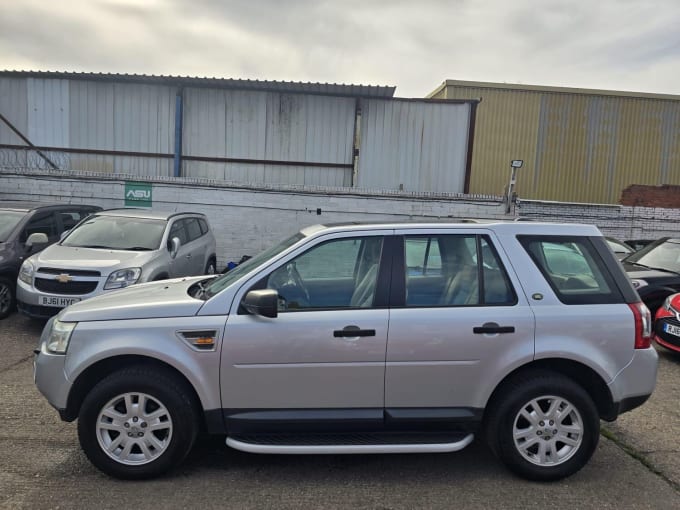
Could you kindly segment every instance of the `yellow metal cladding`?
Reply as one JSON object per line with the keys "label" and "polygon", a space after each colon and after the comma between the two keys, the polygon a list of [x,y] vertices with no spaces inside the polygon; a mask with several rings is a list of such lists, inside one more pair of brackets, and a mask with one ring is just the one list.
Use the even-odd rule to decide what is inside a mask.
{"label": "yellow metal cladding", "polygon": [[623,189],[632,184],[680,184],[680,96],[674,96],[590,90],[452,81],[447,81],[429,97],[441,99],[483,99],[477,110],[469,193],[500,194],[508,183],[511,159],[524,159],[524,165],[518,173],[517,190],[520,198],[597,203],[617,203]]}

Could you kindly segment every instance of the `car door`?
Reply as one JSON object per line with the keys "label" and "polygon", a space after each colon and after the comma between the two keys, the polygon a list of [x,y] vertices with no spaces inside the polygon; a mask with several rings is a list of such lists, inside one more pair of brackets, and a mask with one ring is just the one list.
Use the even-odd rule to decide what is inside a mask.
{"label": "car door", "polygon": [[[490,232],[463,230],[440,230],[423,235],[418,229],[401,231],[403,244],[398,251],[402,259],[395,263],[395,275],[401,272],[401,279],[394,278],[392,284],[393,291],[386,362],[386,412],[388,417],[398,417],[401,408],[410,408],[410,418],[455,417],[478,418],[490,391],[502,376],[520,364],[532,359],[534,352],[534,321],[532,312],[504,255],[495,245]],[[413,408],[419,409],[423,416],[413,414]]]}
{"label": "car door", "polygon": [[[232,424],[241,410],[259,410],[251,416],[281,418],[281,413],[268,414],[268,410],[283,410],[298,423],[332,420],[357,420],[365,426],[382,424],[384,400],[384,368],[388,321],[387,299],[391,255],[386,246],[384,230],[362,234],[342,235],[336,238],[316,241],[312,246],[302,248],[242,288],[236,296],[235,303],[228,320],[223,346],[220,384],[227,422]],[[279,297],[278,317],[269,318],[247,314],[238,306],[248,291],[263,288],[277,289]]]}
{"label": "car door", "polygon": [[168,246],[173,238],[178,238],[180,242],[180,246],[176,255],[170,265],[170,278],[190,275],[192,270],[192,257],[191,248],[188,243],[189,238],[185,226],[185,220],[180,218],[174,220],[170,227],[170,232],[168,238]]}
{"label": "car door", "polygon": [[35,253],[43,249],[47,246],[59,240],[59,228],[55,214],[52,210],[47,211],[38,211],[28,222],[21,233],[20,242],[23,246],[31,234],[36,233],[43,233],[47,235],[48,239],[48,243],[34,246],[27,250],[26,257]]}
{"label": "car door", "polygon": [[200,225],[197,218],[187,218],[182,221],[184,221],[188,239],[188,244],[187,244],[189,260],[189,270],[191,275],[200,275],[204,273],[206,257],[204,239]]}

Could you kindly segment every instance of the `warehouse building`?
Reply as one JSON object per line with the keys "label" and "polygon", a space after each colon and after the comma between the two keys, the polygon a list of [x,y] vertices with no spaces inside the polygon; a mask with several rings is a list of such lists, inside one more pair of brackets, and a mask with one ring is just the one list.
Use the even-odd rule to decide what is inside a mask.
{"label": "warehouse building", "polygon": [[516,192],[524,199],[595,203],[618,203],[624,189],[633,184],[651,186],[680,184],[680,96],[494,83],[447,80],[427,97],[448,100],[481,99],[475,127],[475,135],[469,192],[500,195],[508,182],[510,160],[523,159],[525,164],[518,172]]}
{"label": "warehouse building", "polygon": [[450,101],[393,98],[395,87],[109,74],[4,71],[0,73],[0,167],[16,167],[90,171],[113,175],[203,178],[249,185],[282,185],[456,193],[468,191],[476,100]]}

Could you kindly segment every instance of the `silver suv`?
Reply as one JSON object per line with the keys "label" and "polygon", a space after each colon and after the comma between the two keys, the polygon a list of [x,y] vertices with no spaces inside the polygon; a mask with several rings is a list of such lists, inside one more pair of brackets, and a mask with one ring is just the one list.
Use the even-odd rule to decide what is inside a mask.
{"label": "silver suv", "polygon": [[214,236],[204,215],[196,213],[155,212],[133,209],[119,209],[99,212],[82,221],[66,234],[61,241],[24,261],[19,271],[17,282],[17,304],[20,311],[30,317],[49,318],[66,306],[111,290],[121,289],[134,284],[184,276],[210,274],[216,273],[216,244]]}
{"label": "silver suv", "polygon": [[297,454],[450,452],[462,449],[481,433],[499,458],[516,473],[529,479],[554,480],[574,473],[588,461],[598,444],[600,419],[609,420],[644,403],[655,388],[658,355],[650,345],[650,316],[600,232],[594,226],[529,223],[489,224],[404,224],[311,226],[219,277],[188,278],[137,286],[70,306],[45,326],[35,360],[35,384],[66,421],[78,419],[78,436],[88,458],[101,470],[120,479],[157,476],[178,464],[189,453],[199,430],[225,435],[228,446],[247,452]]}

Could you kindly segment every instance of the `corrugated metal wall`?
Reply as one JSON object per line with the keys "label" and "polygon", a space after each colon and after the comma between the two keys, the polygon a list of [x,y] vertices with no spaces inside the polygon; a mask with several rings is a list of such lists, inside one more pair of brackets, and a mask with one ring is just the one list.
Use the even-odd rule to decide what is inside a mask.
{"label": "corrugated metal wall", "polygon": [[452,99],[482,99],[477,111],[470,189],[471,193],[501,193],[508,182],[510,159],[523,159],[525,164],[518,174],[517,190],[520,198],[601,203],[617,203],[623,189],[632,184],[680,184],[680,100],[598,94],[558,92],[533,87],[529,90],[509,88],[453,85],[448,84],[433,97]]}
{"label": "corrugated metal wall", "polygon": [[[176,85],[156,83],[126,83],[105,79],[94,80],[34,77],[21,78],[0,76],[0,112],[50,158],[45,160],[37,151],[24,151],[26,144],[0,122],[0,143],[16,146],[0,148],[0,166],[23,165],[69,169],[151,176],[174,176],[176,94],[183,96],[182,176],[207,178],[249,184],[276,184],[447,192],[464,192],[471,105],[421,100],[376,99],[371,97],[337,96],[286,92],[278,82],[275,90],[218,89],[191,85],[179,90]],[[355,162],[355,137],[359,140],[358,160]],[[7,164],[7,153],[20,156]],[[361,137],[354,136],[358,127]]]}
{"label": "corrugated metal wall", "polygon": [[[184,161],[185,175],[246,183],[269,183],[332,186],[351,186],[351,172],[355,103],[353,98],[290,94],[274,92],[221,90],[192,88],[185,91],[183,156],[194,156],[254,160],[259,163],[189,161]],[[322,163],[330,166],[272,164],[266,161]]]}
{"label": "corrugated metal wall", "polygon": [[358,174],[358,186],[364,188],[375,188],[402,189],[408,191],[460,192],[464,190],[471,104],[428,103],[396,100],[362,100],[361,141]]}

